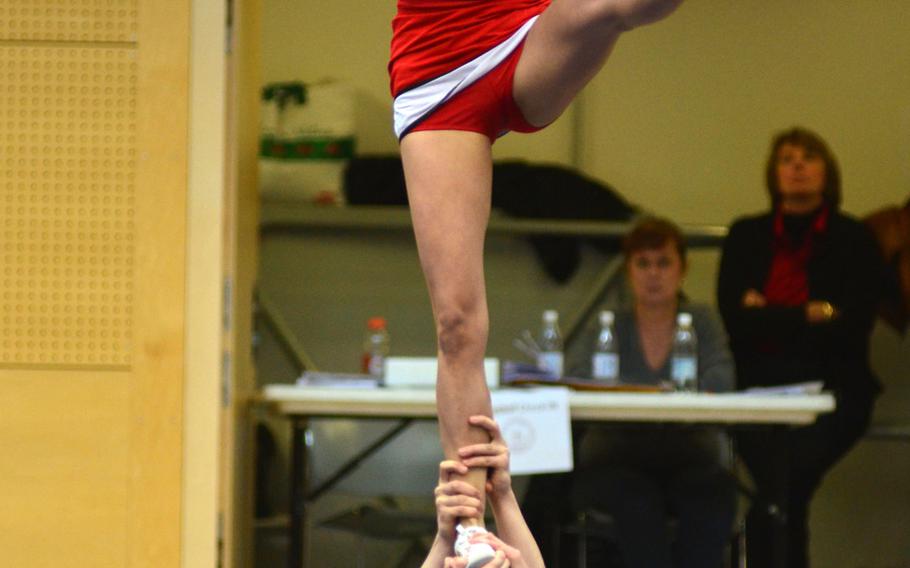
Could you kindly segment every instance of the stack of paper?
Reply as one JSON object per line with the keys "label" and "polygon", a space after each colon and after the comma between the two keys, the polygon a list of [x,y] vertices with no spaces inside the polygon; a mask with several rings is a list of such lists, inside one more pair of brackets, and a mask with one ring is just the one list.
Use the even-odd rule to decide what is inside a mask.
{"label": "stack of paper", "polygon": [[321,372],[313,372],[307,371],[297,379],[296,384],[299,386],[313,386],[326,387],[349,388],[375,388],[379,386],[380,382],[378,378],[374,376],[365,374],[353,374]]}
{"label": "stack of paper", "polygon": [[796,383],[792,384],[750,388],[743,391],[745,394],[764,395],[789,395],[820,394],[824,385],[821,381],[809,381],[811,382]]}

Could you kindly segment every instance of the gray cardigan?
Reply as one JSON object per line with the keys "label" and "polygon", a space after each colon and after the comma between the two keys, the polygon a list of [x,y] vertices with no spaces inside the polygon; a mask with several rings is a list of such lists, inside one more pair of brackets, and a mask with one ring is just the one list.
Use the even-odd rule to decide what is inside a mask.
{"label": "gray cardigan", "polygon": [[[691,313],[698,343],[698,385],[700,391],[723,392],[734,390],[735,386],[734,362],[728,346],[726,334],[717,314],[708,306],[692,303],[682,303],[679,311]],[[670,357],[656,370],[650,368],[645,360],[633,311],[629,308],[623,308],[615,311],[614,333],[618,344],[621,381],[631,384],[655,385],[670,378]],[[599,331],[598,319],[594,316],[588,322],[567,354],[567,368],[569,376],[591,378],[591,358]]]}
{"label": "gray cardigan", "polygon": [[[582,437],[578,453],[579,466],[583,468],[610,464],[636,468],[677,470],[714,465],[727,465],[728,439],[719,428],[693,425],[638,425],[631,429],[618,429],[614,426],[591,425]],[[726,335],[717,315],[709,306],[681,302],[680,311],[691,313],[698,342],[698,383],[700,391],[721,392],[735,390],[735,375],[733,359],[728,347]],[[657,384],[670,378],[670,356],[657,371],[650,368],[645,361],[634,313],[630,308],[615,310],[614,332],[618,343],[621,381],[632,384]],[[595,316],[587,325],[567,354],[567,367],[570,376],[591,377],[591,358],[600,326]]]}

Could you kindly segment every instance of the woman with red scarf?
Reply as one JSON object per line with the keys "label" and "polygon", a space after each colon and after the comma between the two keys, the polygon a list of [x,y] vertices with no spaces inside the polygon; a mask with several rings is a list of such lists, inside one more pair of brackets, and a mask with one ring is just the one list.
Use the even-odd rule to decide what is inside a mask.
{"label": "woman with red scarf", "polygon": [[769,433],[745,432],[738,436],[738,449],[754,477],[759,497],[747,520],[749,567],[770,567],[768,539],[779,519],[762,499],[774,478],[772,465],[782,451],[787,453],[791,468],[788,473],[788,567],[808,567],[808,512],[810,500],[825,474],[865,432],[880,385],[869,367],[869,338],[875,314],[882,272],[880,254],[871,233],[858,221],[840,212],[840,174],[835,158],[820,136],[797,127],[778,135],[773,141],[766,169],[766,181],[772,204],[771,212],[735,221],[724,244],[718,283],[718,300],[736,363],[738,384],[743,387],[766,386],[817,380],[836,395],[837,407],[833,413],[820,416],[816,423],[792,430],[785,449],[775,445]]}

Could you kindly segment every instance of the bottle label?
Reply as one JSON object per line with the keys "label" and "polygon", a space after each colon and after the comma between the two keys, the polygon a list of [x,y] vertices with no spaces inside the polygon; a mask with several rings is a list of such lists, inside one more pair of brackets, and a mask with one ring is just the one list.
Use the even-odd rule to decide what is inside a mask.
{"label": "bottle label", "polygon": [[671,365],[671,377],[675,385],[677,390],[688,391],[696,391],[697,363],[696,357],[686,356],[681,357],[673,357]]}
{"label": "bottle label", "polygon": [[380,354],[372,354],[369,358],[367,373],[376,377],[382,378],[384,374],[384,356]]}
{"label": "bottle label", "polygon": [[563,353],[558,351],[554,352],[542,352],[538,354],[537,365],[540,369],[556,376],[557,377],[562,377],[563,371]]}
{"label": "bottle label", "polygon": [[595,353],[593,357],[592,366],[592,377],[597,380],[611,381],[614,382],[618,379],[619,369],[619,358],[617,354],[613,353]]}

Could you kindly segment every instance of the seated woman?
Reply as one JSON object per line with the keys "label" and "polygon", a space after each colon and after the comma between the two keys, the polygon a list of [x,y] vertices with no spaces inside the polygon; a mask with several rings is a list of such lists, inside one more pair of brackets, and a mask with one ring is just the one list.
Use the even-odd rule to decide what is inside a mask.
{"label": "seated woman", "polygon": [[[836,411],[819,416],[815,423],[790,430],[783,447],[772,432],[741,432],[737,437],[737,446],[754,479],[759,499],[766,504],[754,507],[747,520],[748,564],[759,567],[780,565],[769,546],[775,531],[785,529],[787,537],[786,562],[790,568],[808,567],[808,524],[811,499],[827,472],[855,445],[867,428],[881,386],[870,365],[870,338],[882,283],[883,263],[873,236],[858,220],[840,210],[842,176],[834,153],[819,135],[801,127],[779,132],[772,141],[764,172],[771,210],[736,220],[725,239],[718,277],[718,304],[730,337],[740,382],[744,387],[780,385],[815,380],[836,396]],[[788,465],[785,515],[766,501],[773,500],[779,472],[771,465],[783,455]]]}
{"label": "seated woman", "polygon": [[[577,470],[572,483],[572,502],[576,512],[592,508],[608,513],[614,520],[618,546],[627,568],[700,567],[721,566],[734,522],[737,498],[735,481],[724,466],[726,437],[716,428],[670,425],[646,425],[620,430],[607,426],[590,427],[579,442]],[[707,306],[685,303],[680,292],[687,267],[685,241],[679,229],[667,220],[652,218],[641,221],[625,238],[623,247],[632,305],[616,312],[614,331],[620,359],[620,381],[640,385],[657,385],[670,379],[671,353],[678,312],[691,313],[698,342],[698,390],[703,391],[728,391],[734,389],[734,365],[719,318]],[[570,355],[568,368],[572,376],[590,376],[592,354],[598,330],[591,327],[574,343],[580,348]],[[677,527],[671,540],[667,528],[669,519],[676,519]]]}

